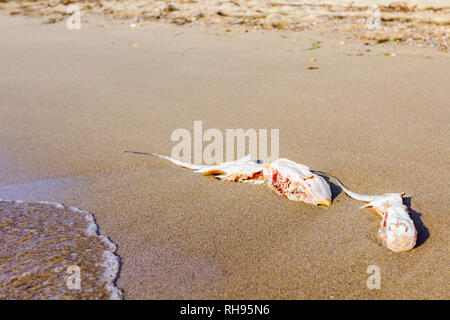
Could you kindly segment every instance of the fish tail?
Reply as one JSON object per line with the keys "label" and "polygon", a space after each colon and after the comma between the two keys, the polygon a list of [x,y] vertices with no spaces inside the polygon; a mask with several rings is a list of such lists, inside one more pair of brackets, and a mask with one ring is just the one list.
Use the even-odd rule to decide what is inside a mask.
{"label": "fish tail", "polygon": [[143,155],[155,156],[166,159],[179,166],[182,167],[194,170],[198,170],[205,169],[209,168],[211,166],[205,165],[200,165],[183,162],[168,156],[160,154],[153,153],[149,153],[125,150],[121,152],[127,153],[131,153]]}

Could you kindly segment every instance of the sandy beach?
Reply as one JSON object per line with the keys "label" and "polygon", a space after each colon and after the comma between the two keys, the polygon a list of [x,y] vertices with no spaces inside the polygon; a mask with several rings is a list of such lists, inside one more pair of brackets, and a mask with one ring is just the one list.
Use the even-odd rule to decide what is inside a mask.
{"label": "sandy beach", "polygon": [[[167,24],[151,23],[142,27],[130,27],[130,23],[106,23],[92,18],[81,30],[68,30],[64,23],[44,24],[39,20],[0,12],[0,192],[0,199],[35,201],[52,201],[81,208],[93,214],[102,234],[108,236],[117,246],[122,265],[117,281],[126,299],[449,299],[449,219],[448,210],[450,94],[449,54],[431,47],[421,48],[393,43],[367,44],[329,32],[250,29]],[[125,149],[170,154],[175,143],[169,139],[176,128],[192,129],[195,120],[201,120],[205,129],[250,128],[278,128],[280,133],[280,156],[338,176],[350,189],[367,194],[406,192],[406,202],[418,232],[417,246],[410,252],[394,253],[377,243],[376,234],[380,221],[378,215],[345,195],[332,183],[333,206],[318,207],[286,200],[263,186],[224,182],[196,174],[161,159],[121,153]],[[369,265],[379,266],[381,271],[381,289],[369,290],[366,285]]]}

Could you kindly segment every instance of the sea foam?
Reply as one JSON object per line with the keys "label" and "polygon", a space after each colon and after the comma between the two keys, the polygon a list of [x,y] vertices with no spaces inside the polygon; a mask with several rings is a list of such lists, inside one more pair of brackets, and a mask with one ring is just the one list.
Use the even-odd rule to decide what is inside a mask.
{"label": "sea foam", "polygon": [[[117,246],[105,236],[100,234],[94,217],[90,212],[74,207],[67,207],[60,203],[43,201],[39,202],[0,200],[0,268],[0,299],[122,299],[123,295],[121,290],[116,286],[115,282],[120,270],[120,259],[115,253]],[[73,288],[68,283],[75,276],[79,276],[80,284],[79,288]],[[72,266],[78,267],[79,275],[74,275],[68,272]]]}

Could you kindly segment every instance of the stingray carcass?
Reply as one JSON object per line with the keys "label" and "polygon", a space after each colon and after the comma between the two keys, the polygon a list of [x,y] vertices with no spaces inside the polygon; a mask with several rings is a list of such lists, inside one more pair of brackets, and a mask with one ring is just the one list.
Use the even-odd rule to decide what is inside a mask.
{"label": "stingray carcass", "polygon": [[264,164],[258,161],[252,161],[247,157],[234,161],[226,162],[216,165],[198,165],[180,161],[171,157],[159,154],[146,153],[131,151],[124,151],[124,152],[148,155],[160,157],[168,160],[179,166],[193,170],[204,175],[212,175],[221,180],[233,182],[243,182],[257,184],[267,184],[279,194],[284,196],[291,200],[295,201],[304,202],[315,205],[323,205],[330,206],[332,197],[329,184],[320,176],[312,172],[307,166],[282,158],[270,163]]}

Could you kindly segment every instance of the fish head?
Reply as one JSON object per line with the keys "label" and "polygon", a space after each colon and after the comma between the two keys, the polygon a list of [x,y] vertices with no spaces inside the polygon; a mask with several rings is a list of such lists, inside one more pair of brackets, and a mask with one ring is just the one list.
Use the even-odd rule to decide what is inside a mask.
{"label": "fish head", "polygon": [[404,219],[396,213],[393,212],[397,211],[402,212],[406,212],[406,207],[402,206],[395,206],[387,208],[387,215],[393,217],[385,220],[385,224],[379,229],[379,235],[382,240],[383,244],[389,249],[394,252],[404,252],[413,249],[416,244],[417,238],[417,232],[414,225],[413,221],[410,219]]}
{"label": "fish head", "polygon": [[373,207],[376,211],[382,215],[383,219],[380,229],[378,231],[378,235],[384,246],[394,252],[404,252],[413,249],[416,244],[417,238],[417,232],[413,222],[409,216],[407,211],[407,207],[403,205],[402,194],[391,193],[379,196],[373,201],[363,207]]}
{"label": "fish head", "polygon": [[394,252],[404,252],[413,249],[416,243],[417,239],[417,235],[416,231],[410,232],[410,230],[414,230],[413,226],[409,226],[404,221],[396,223],[392,223],[385,227],[381,227],[379,230],[379,235],[382,240],[383,244],[389,249]]}

